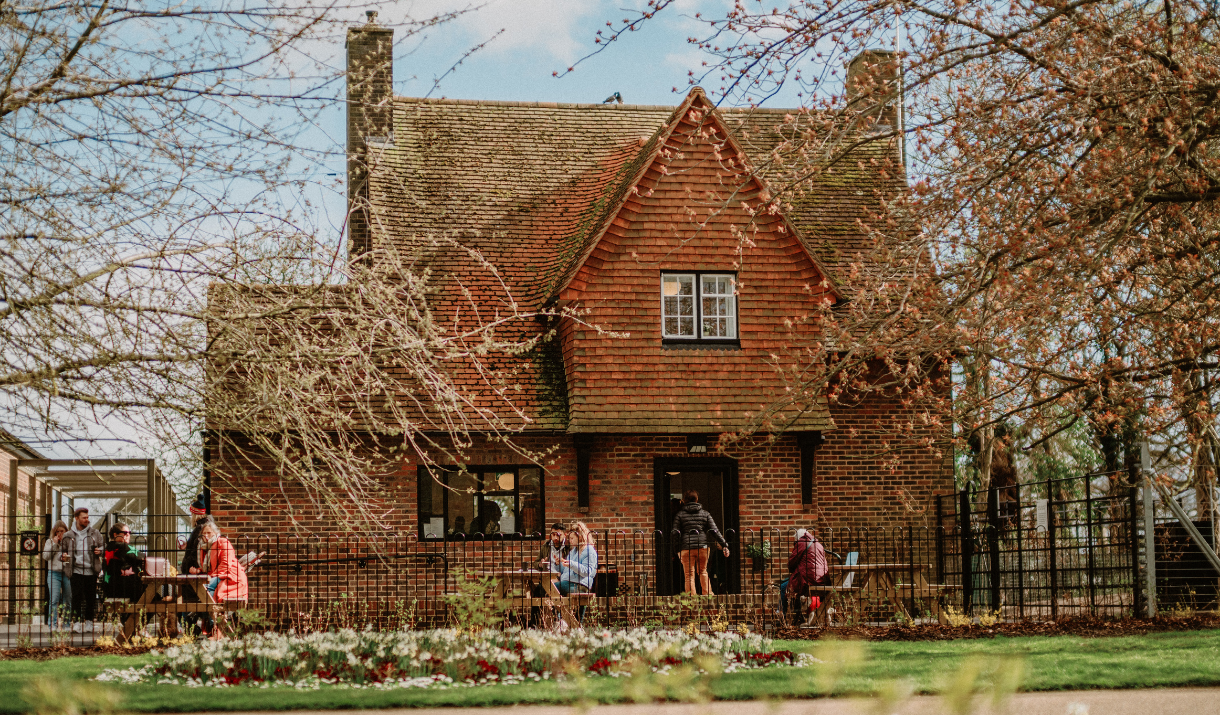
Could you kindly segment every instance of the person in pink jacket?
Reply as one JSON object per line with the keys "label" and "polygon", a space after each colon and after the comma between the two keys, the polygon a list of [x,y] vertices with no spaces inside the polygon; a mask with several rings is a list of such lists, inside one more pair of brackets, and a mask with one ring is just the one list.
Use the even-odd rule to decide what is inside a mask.
{"label": "person in pink jacket", "polygon": [[234,548],[230,541],[222,536],[219,526],[213,522],[207,522],[203,527],[200,534],[200,540],[206,549],[206,558],[200,561],[207,567],[211,579],[208,585],[208,590],[216,602],[248,600],[248,583],[245,571],[238,559]]}

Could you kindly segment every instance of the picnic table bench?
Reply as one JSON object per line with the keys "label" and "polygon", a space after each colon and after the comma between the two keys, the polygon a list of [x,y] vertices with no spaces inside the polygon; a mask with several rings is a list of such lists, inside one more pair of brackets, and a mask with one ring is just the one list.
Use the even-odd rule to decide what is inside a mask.
{"label": "picnic table bench", "polygon": [[[242,601],[215,601],[206,588],[209,577],[205,574],[192,575],[156,576],[145,575],[140,578],[145,588],[135,603],[125,599],[107,599],[102,606],[107,612],[126,615],[146,614],[150,615],[157,614],[162,616],[159,630],[163,636],[172,637],[177,635],[177,615],[184,613],[210,613],[218,623],[226,612],[241,610],[246,604]],[[115,638],[120,643],[126,643],[133,637],[137,623],[137,618],[126,618],[122,630]],[[199,602],[182,602],[181,590],[190,588]],[[167,598],[159,598],[158,589],[163,586],[168,586],[171,592]]]}
{"label": "picnic table bench", "polygon": [[[827,625],[832,596],[848,594],[858,598],[865,593],[878,598],[881,604],[892,607],[894,613],[901,613],[909,619],[905,601],[911,597],[925,600],[931,613],[940,623],[945,624],[947,619],[941,605],[941,597],[947,592],[961,587],[952,585],[928,583],[923,573],[930,567],[924,564],[900,563],[882,563],[858,564],[853,562],[828,566],[832,577],[830,585],[809,587],[809,595],[822,597],[820,605],[810,613],[805,625]],[[901,582],[904,576],[912,577],[913,581]]]}

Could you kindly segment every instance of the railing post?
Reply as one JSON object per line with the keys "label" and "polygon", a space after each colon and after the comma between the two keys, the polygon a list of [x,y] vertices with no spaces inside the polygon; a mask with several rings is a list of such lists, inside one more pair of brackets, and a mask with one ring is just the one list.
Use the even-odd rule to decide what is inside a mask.
{"label": "railing post", "polygon": [[995,486],[991,486],[988,493],[987,513],[989,525],[988,539],[990,566],[989,572],[991,601],[990,608],[995,611],[1000,610],[1001,588],[1000,539],[998,507],[998,490]]}
{"label": "railing post", "polygon": [[1014,533],[1016,549],[1017,573],[1017,587],[1018,615],[1019,619],[1024,619],[1024,570],[1025,565],[1022,538],[1022,530],[1023,524],[1021,511],[1020,490],[1018,485],[1015,526]]}
{"label": "railing post", "polygon": [[943,517],[942,500],[942,496],[938,496],[934,499],[936,507],[936,541],[937,563],[937,571],[934,582],[941,583],[946,583],[945,574],[945,550]]}
{"label": "railing post", "polygon": [[1147,585],[1146,598],[1147,617],[1151,618],[1157,615],[1155,535],[1155,512],[1151,481],[1147,477],[1144,481],[1143,494],[1143,503],[1145,534],[1144,540],[1146,581]]}
{"label": "railing post", "polygon": [[966,616],[972,614],[973,590],[973,545],[971,529],[970,498],[970,490],[968,486],[959,494],[958,516],[959,520],[960,550],[961,555],[962,569],[963,612]]}
{"label": "railing post", "polygon": [[1091,485],[1092,478],[1087,474],[1084,479],[1085,483],[1086,508],[1086,543],[1087,575],[1089,582],[1089,591],[1090,615],[1096,615],[1095,572],[1095,566],[1093,532]]}
{"label": "railing post", "polygon": [[1055,526],[1056,522],[1055,502],[1052,487],[1052,480],[1048,479],[1047,486],[1048,506],[1047,535],[1050,569],[1050,587],[1051,609],[1052,618],[1058,619],[1058,580],[1056,550],[1056,530]]}
{"label": "railing post", "polygon": [[1142,600],[1139,579],[1139,549],[1137,503],[1138,488],[1133,483],[1128,490],[1129,528],[1129,534],[1131,551],[1133,608],[1133,616],[1138,617],[1142,610]]}

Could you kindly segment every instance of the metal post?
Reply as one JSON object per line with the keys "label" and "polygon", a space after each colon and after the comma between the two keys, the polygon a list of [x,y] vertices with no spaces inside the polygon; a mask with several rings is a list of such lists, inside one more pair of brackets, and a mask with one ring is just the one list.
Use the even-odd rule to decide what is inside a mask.
{"label": "metal post", "polygon": [[972,615],[973,589],[973,547],[971,530],[970,497],[970,490],[968,486],[959,495],[959,531],[961,543],[963,607],[963,614]]}
{"label": "metal post", "polygon": [[911,588],[910,607],[908,612],[914,618],[916,614],[915,605],[916,598],[915,587],[915,561],[916,557],[915,552],[913,536],[913,527],[908,523],[907,530],[908,546],[907,553],[908,563],[910,566],[908,577],[908,582]]}
{"label": "metal post", "polygon": [[1155,549],[1155,534],[1153,493],[1150,479],[1146,476],[1143,491],[1144,526],[1145,537],[1144,543],[1146,569],[1147,616],[1151,618],[1156,616],[1157,611]]}
{"label": "metal post", "polygon": [[1138,488],[1133,485],[1128,488],[1127,496],[1129,513],[1129,534],[1131,550],[1132,579],[1131,584],[1133,595],[1133,616],[1137,617],[1141,610],[1141,591],[1139,585],[1139,551],[1137,501]]}
{"label": "metal post", "polygon": [[1054,619],[1058,619],[1058,580],[1056,550],[1056,531],[1055,524],[1056,520],[1054,495],[1052,491],[1053,480],[1049,480],[1047,489],[1048,503],[1047,539],[1049,553],[1051,613]]}
{"label": "metal post", "polygon": [[934,498],[936,508],[936,530],[937,568],[936,578],[934,582],[942,583],[946,583],[945,576],[945,551],[943,517],[942,497],[938,496]]}
{"label": "metal post", "polygon": [[990,610],[999,611],[1001,596],[1000,533],[1000,524],[998,512],[998,489],[993,486],[988,491],[987,513],[989,528],[988,540],[990,567],[989,571],[990,589]]}
{"label": "metal post", "polygon": [[1095,582],[1095,562],[1094,555],[1091,489],[1091,476],[1085,475],[1086,506],[1086,541],[1087,575],[1089,586],[1090,615],[1096,615]]}
{"label": "metal post", "polygon": [[1018,496],[1016,510],[1015,537],[1017,557],[1017,583],[1018,619],[1024,619],[1024,562],[1022,538],[1022,522],[1020,492],[1020,488],[1018,485]]}

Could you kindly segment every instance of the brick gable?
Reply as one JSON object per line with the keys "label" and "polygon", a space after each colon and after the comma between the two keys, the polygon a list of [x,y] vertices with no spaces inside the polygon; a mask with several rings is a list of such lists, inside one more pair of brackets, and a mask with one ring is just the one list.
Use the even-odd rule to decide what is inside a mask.
{"label": "brick gable", "polygon": [[[621,204],[560,293],[560,300],[588,310],[588,323],[623,335],[613,335],[568,321],[561,329],[570,398],[569,432],[628,432],[665,429],[680,432],[722,432],[742,427],[750,414],[759,412],[784,386],[769,357],[793,342],[792,321],[811,311],[818,301],[834,300],[832,284],[782,215],[756,209],[766,203],[764,186],[750,171],[747,158],[731,141],[728,130],[701,92],[693,92],[677,113],[633,185],[624,193]],[[662,271],[722,271],[737,274],[740,347],[662,345],[659,278]],[[792,428],[823,431],[834,427],[822,402],[817,400]]]}

